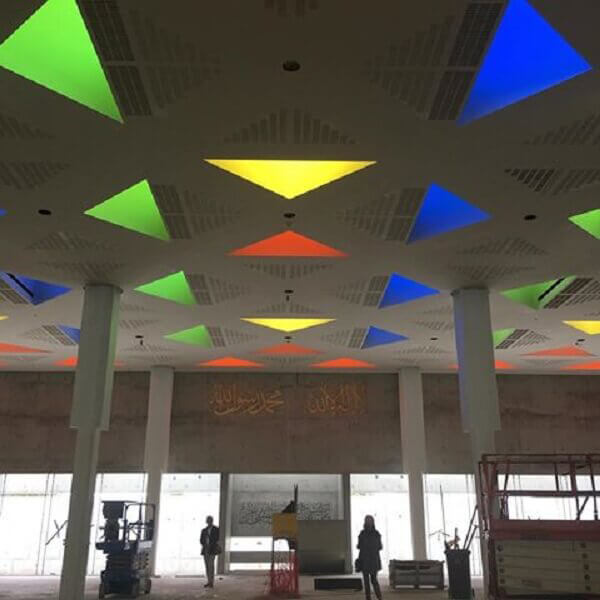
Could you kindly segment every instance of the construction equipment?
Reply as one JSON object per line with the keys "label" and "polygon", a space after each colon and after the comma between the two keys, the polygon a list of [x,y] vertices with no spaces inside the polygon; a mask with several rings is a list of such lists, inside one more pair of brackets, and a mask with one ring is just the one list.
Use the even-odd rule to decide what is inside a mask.
{"label": "construction equipment", "polygon": [[[600,455],[484,455],[479,465],[483,527],[486,541],[490,596],[495,599],[518,598],[600,598],[600,522],[598,514],[598,499],[600,493],[596,488],[597,476],[600,472]],[[541,499],[561,498],[570,508],[564,519],[515,519],[511,512],[519,501],[527,497]],[[547,474],[554,485],[543,489],[532,489],[514,485],[512,475]]]}
{"label": "construction equipment", "polygon": [[101,580],[99,590],[99,599],[109,594],[126,594],[135,599],[140,593],[149,594],[151,590],[150,567],[150,555],[153,544],[156,506],[152,504],[124,501],[103,501],[102,509],[105,520],[102,539],[96,543],[96,548],[106,553],[106,568],[101,573]]}

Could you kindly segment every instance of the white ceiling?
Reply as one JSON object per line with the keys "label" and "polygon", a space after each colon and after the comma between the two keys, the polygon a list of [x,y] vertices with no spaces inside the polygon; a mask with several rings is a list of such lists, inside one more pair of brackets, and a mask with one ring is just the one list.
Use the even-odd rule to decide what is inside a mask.
{"label": "white ceiling", "polygon": [[[587,351],[600,356],[600,336],[585,336],[561,321],[600,318],[600,291],[589,301],[552,310],[531,310],[499,295],[502,290],[568,275],[600,278],[600,242],[569,222],[568,216],[598,207],[599,184],[559,192],[535,192],[505,171],[513,169],[600,169],[600,77],[595,70],[463,127],[452,119],[431,120],[433,102],[470,2],[455,0],[377,0],[226,0],[212,1],[110,0],[79,3],[87,19],[103,7],[117,10],[135,59],[124,61],[100,53],[114,89],[117,69],[138,69],[151,115],[129,115],[122,96],[119,103],[126,120],[124,126],[0,68],[0,169],[15,169],[25,163],[51,163],[64,167],[37,184],[16,186],[0,175],[0,206],[9,212],[0,221],[0,269],[75,287],[69,294],[35,307],[0,302],[0,342],[44,348],[48,355],[0,355],[4,369],[46,370],[77,351],[42,339],[39,327],[56,324],[79,326],[83,286],[88,280],[114,283],[124,290],[117,354],[125,369],[144,369],[158,363],[189,370],[200,361],[227,355],[263,361],[267,370],[310,370],[313,358],[262,360],[255,352],[283,341],[284,334],[241,322],[239,317],[281,315],[285,289],[295,290],[286,312],[308,310],[314,315],[335,318],[336,322],[292,335],[294,342],[321,351],[321,360],[347,356],[367,360],[386,372],[408,364],[431,370],[450,370],[455,360],[450,291],[466,284],[490,287],[493,328],[521,328],[535,332],[532,345],[497,351],[497,358],[512,363],[518,372],[555,372],[578,359],[533,359],[524,353],[573,344],[580,337]],[[352,209],[381,210],[385,200],[412,188],[425,188],[433,181],[493,215],[489,221],[413,244],[386,240],[349,223]],[[83,211],[146,177],[153,186],[174,186],[180,198],[191,198],[203,225],[194,233],[190,214],[185,217],[191,237],[163,242],[85,216]],[[376,160],[375,166],[289,201],[202,162],[204,157],[340,159]],[[294,230],[349,253],[347,260],[244,259],[226,256],[229,251],[285,230],[285,212],[295,212]],[[597,35],[600,5],[596,0],[572,0],[568,2],[531,2],[593,66],[600,63]],[[368,286],[371,278],[396,272],[441,290],[442,294],[391,308],[366,307],[348,300],[348,289]],[[140,294],[132,288],[180,269],[205,276],[212,287],[212,305],[182,306]],[[206,350],[166,341],[164,335],[199,324],[222,328],[227,346]],[[367,350],[347,347],[353,330],[372,325],[404,334],[409,341]],[[42,2],[5,0],[0,5],[0,39],[4,39]],[[558,144],[547,134],[589,119],[596,118],[595,134],[583,142],[576,136]],[[248,265],[268,265],[326,265],[304,276],[281,279]],[[337,140],[311,128],[308,141],[295,135],[293,121],[308,115],[338,132]],[[278,128],[270,142],[259,134],[263,118],[286,119],[285,138]],[[392,51],[400,53],[407,43],[412,65],[378,67]],[[382,81],[390,75],[410,86],[402,98]],[[426,45],[441,48],[441,67],[433,63]],[[281,64],[292,58],[301,64],[299,72],[284,72]],[[37,133],[32,135],[15,132],[13,119]],[[440,104],[450,118],[460,107]],[[456,71],[473,73],[476,67],[459,67]],[[40,208],[52,210],[52,216],[39,216]],[[219,301],[217,287],[231,297]],[[416,86],[431,80],[431,91]],[[537,214],[537,220],[524,221],[525,214]],[[144,335],[143,348],[134,335]]]}

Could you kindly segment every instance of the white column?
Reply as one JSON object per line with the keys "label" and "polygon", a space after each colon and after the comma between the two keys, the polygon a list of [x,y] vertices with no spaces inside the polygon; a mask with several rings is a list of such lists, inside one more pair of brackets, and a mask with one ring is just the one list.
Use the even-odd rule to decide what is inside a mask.
{"label": "white column", "polygon": [[[479,507],[479,532],[482,529],[478,467],[482,454],[495,452],[495,432],[500,430],[500,418],[497,386],[494,362],[494,351],[489,302],[489,293],[487,289],[472,288],[456,290],[453,294],[456,345],[459,369],[459,383],[462,429],[469,434],[477,495],[476,500]],[[481,548],[486,596],[488,579],[487,548],[485,539],[481,535]]]}
{"label": "white column", "polygon": [[352,560],[353,552],[352,527],[351,514],[351,476],[348,472],[341,475],[341,493],[343,516],[345,525],[346,541],[345,572],[348,574],[352,574],[354,569]]}
{"label": "white column", "polygon": [[147,475],[146,496],[146,502],[156,506],[154,529],[154,540],[153,549],[150,559],[151,574],[155,575],[156,557],[156,552],[158,541],[160,517],[160,501],[162,474],[167,471],[170,445],[171,411],[173,394],[174,372],[173,367],[157,366],[151,368],[150,377],[148,412],[146,431],[144,461],[144,468]]}
{"label": "white column", "polygon": [[217,572],[221,575],[229,573],[230,567],[230,554],[231,524],[231,505],[232,487],[230,483],[231,477],[230,473],[221,473],[220,478],[219,518],[218,527],[219,525],[222,552],[217,559]]}
{"label": "white column", "polygon": [[413,560],[426,560],[427,556],[423,476],[426,471],[426,450],[422,382],[420,369],[416,367],[409,367],[399,370],[399,393],[401,436],[402,453],[404,469],[408,476],[411,531],[413,556]]}
{"label": "white column", "polygon": [[60,600],[81,600],[84,595],[97,464],[100,432],[109,428],[109,423],[117,333],[120,289],[110,285],[90,285],[85,288],[77,369],[75,375],[73,404],[71,415],[71,425],[77,432],[66,541],[59,596]]}

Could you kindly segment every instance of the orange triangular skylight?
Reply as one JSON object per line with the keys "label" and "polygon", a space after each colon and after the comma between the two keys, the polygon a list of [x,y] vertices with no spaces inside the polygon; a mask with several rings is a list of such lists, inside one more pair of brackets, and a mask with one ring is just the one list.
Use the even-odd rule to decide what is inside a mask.
{"label": "orange triangular skylight", "polygon": [[318,368],[333,368],[331,369],[340,368],[374,368],[374,365],[365,361],[360,360],[351,358],[340,358],[313,364],[312,366]]}
{"label": "orange triangular skylight", "polygon": [[12,344],[0,343],[0,354],[7,354],[11,353],[18,354],[41,353],[47,353],[46,350],[37,349],[29,347],[17,345]]}
{"label": "orange triangular skylight", "polygon": [[199,363],[199,366],[206,367],[220,367],[233,368],[238,367],[245,368],[250,367],[254,368],[264,366],[260,363],[233,357],[224,357],[218,359],[210,360],[205,362]]}
{"label": "orange triangular skylight", "polygon": [[[73,356],[55,362],[54,364],[57,366],[68,367],[76,367],[78,363],[78,356]],[[114,367],[123,367],[124,363],[121,361],[115,361]]]}
{"label": "orange triangular skylight", "polygon": [[594,370],[592,371],[600,370],[600,359],[592,362],[573,364],[562,368],[565,370]]}
{"label": "orange triangular skylight", "polygon": [[309,257],[332,258],[342,258],[348,255],[336,249],[290,230],[278,234],[267,238],[230,252],[231,256],[288,257]]}
{"label": "orange triangular skylight", "polygon": [[544,350],[526,354],[526,356],[553,357],[566,357],[589,356],[593,356],[592,354],[579,347],[575,346],[566,346],[564,347],[556,348],[552,349]]}
{"label": "orange triangular skylight", "polygon": [[309,348],[292,343],[283,343],[260,350],[258,354],[267,355],[310,355],[319,354],[319,351]]}

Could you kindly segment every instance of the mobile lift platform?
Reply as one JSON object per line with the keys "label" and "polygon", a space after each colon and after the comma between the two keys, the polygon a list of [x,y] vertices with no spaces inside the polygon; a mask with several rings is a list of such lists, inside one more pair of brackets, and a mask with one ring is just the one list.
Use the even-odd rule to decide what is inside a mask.
{"label": "mobile lift platform", "polygon": [[101,573],[99,595],[101,599],[110,594],[123,594],[136,599],[141,593],[149,594],[151,590],[150,567],[150,555],[153,547],[154,529],[156,507],[152,504],[124,501],[103,501],[102,509],[105,520],[102,539],[96,543],[96,548],[103,551],[106,556],[106,567]]}

